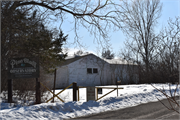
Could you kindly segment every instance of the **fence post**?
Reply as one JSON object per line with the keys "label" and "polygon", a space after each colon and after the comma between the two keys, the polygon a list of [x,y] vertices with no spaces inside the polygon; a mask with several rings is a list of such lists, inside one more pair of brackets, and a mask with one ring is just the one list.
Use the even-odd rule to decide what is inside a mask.
{"label": "fence post", "polygon": [[[54,77],[54,84],[53,89],[53,93],[54,95],[55,94],[55,90],[56,78],[56,70],[55,68]],[[53,99],[52,101],[54,104],[54,97],[56,96],[53,95]]]}
{"label": "fence post", "polygon": [[78,102],[79,100],[79,86],[78,88]]}
{"label": "fence post", "polygon": [[73,101],[77,101],[77,83],[75,82],[73,82]]}
{"label": "fence post", "polygon": [[98,88],[94,87],[96,88],[96,98],[95,98],[97,101],[98,97]]}
{"label": "fence post", "polygon": [[39,83],[38,78],[36,78],[36,104],[40,104],[41,102],[40,88],[40,81]]}
{"label": "fence post", "polygon": [[117,82],[117,98],[118,96],[118,80]]}
{"label": "fence post", "polygon": [[12,79],[8,79],[8,103],[12,103]]}

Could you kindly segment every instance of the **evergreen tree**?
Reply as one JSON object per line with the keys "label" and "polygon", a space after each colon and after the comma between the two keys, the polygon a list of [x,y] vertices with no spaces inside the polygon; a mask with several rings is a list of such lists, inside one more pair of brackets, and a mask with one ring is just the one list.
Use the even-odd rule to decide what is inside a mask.
{"label": "evergreen tree", "polygon": [[35,10],[32,15],[29,13],[25,6],[20,9],[16,9],[12,12],[12,1],[4,1],[2,2],[1,3],[1,20],[2,24],[1,29],[1,70],[2,74],[1,78],[3,84],[3,81],[7,81],[7,63],[9,58],[16,57],[35,57],[39,58],[40,64],[40,65],[45,71],[50,72],[50,70],[56,67],[67,55],[67,53],[63,53],[62,51],[62,47],[63,45],[66,41],[68,36],[66,35],[61,31],[56,35],[50,30],[46,28],[41,18],[37,16],[37,12]]}
{"label": "evergreen tree", "polygon": [[113,59],[114,57],[114,53],[112,53],[109,49],[107,50],[103,50],[102,53],[102,57],[108,59]]}

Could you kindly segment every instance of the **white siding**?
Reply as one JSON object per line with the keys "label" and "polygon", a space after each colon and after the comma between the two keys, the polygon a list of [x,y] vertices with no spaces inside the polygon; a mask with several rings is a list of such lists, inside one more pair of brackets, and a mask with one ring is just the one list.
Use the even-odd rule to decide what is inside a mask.
{"label": "white siding", "polygon": [[[77,85],[80,86],[91,86],[107,84],[109,83],[108,80],[109,79],[110,81],[110,78],[107,73],[104,73],[107,71],[107,67],[109,64],[105,62],[103,63],[102,62],[102,60],[92,55],[89,55],[74,62],[68,65],[69,73],[69,84],[71,84],[73,82],[77,82]],[[88,74],[87,72],[87,68],[96,68],[98,69],[98,73]],[[103,66],[102,64],[104,64],[104,66],[105,67],[100,67]],[[102,71],[102,75],[101,73]],[[101,78],[101,82],[100,80]]]}

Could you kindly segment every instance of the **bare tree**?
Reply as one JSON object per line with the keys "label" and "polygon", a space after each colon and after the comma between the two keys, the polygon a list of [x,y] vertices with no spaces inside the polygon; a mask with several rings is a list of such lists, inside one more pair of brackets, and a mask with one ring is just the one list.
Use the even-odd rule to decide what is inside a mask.
{"label": "bare tree", "polygon": [[84,52],[82,50],[78,50],[75,54],[74,52],[74,55],[79,55],[77,56],[83,55]]}
{"label": "bare tree", "polygon": [[[158,43],[157,35],[156,35],[154,30],[155,26],[157,23],[157,19],[160,17],[161,13],[162,6],[160,2],[160,0],[137,0],[135,1],[131,0],[131,2],[127,1],[124,1],[121,9],[122,11],[122,18],[121,16],[123,23],[123,31],[127,36],[129,40],[126,41],[125,45],[128,50],[133,51],[130,53],[137,55],[139,60],[137,61],[141,61],[145,66],[145,69],[146,75],[149,75],[149,72],[151,68],[150,64],[154,57],[155,59],[156,55],[156,46]],[[136,61],[136,58],[132,57],[133,61]],[[150,83],[150,78],[149,81]]]}
{"label": "bare tree", "polygon": [[166,28],[162,29],[159,35],[159,39],[160,43],[158,49],[158,55],[156,60],[153,61],[155,61],[154,66],[155,70],[156,80],[160,80],[162,82],[166,81],[174,84],[175,82],[176,86],[175,90],[172,90],[171,88],[171,84],[169,84],[169,95],[165,92],[164,88],[160,89],[157,88],[152,85],[155,89],[162,93],[168,100],[170,107],[169,107],[160,100],[157,98],[167,109],[180,113],[178,109],[180,108],[180,106],[179,101],[178,101],[176,96],[177,96],[176,92],[178,91],[179,87],[178,88],[179,82],[179,70],[178,72],[179,66],[179,52],[180,28],[180,17],[176,17],[174,21],[171,19],[169,19],[168,24],[168,25]]}
{"label": "bare tree", "polygon": [[179,78],[178,67],[179,69],[179,62],[178,64],[179,56],[179,48],[180,42],[179,44],[180,36],[180,17],[176,17],[174,21],[171,18],[168,22],[168,26],[166,28],[162,29],[159,35],[159,39],[160,43],[158,49],[158,56],[156,60],[155,59],[156,63],[154,67],[158,72],[159,70],[159,74],[163,74],[161,75],[165,77],[161,77],[162,81],[163,79],[173,83],[178,82]]}
{"label": "bare tree", "polygon": [[[169,19],[168,24],[168,26],[164,28],[160,31],[159,38],[160,43],[158,47],[158,55],[156,60],[153,61],[155,61],[154,65],[156,77],[157,80],[160,79],[160,81],[165,81],[170,82],[169,87],[169,94],[166,92],[165,92],[164,88],[160,89],[157,88],[151,84],[154,88],[160,92],[166,97],[168,101],[170,106],[169,107],[160,100],[157,98],[167,109],[180,113],[179,110],[180,106],[178,98],[176,94],[179,88],[179,65],[179,48],[180,42],[179,44],[180,36],[180,17],[176,17],[174,21],[171,19]],[[172,90],[171,85],[171,83],[175,83],[176,87],[175,90]]]}
{"label": "bare tree", "polygon": [[176,86],[175,91],[174,89],[174,93],[172,89],[171,90],[171,85],[169,84],[170,95],[169,95],[165,92],[164,88],[160,89],[157,88],[151,84],[152,88],[153,87],[164,95],[167,99],[169,103],[170,107],[169,107],[165,104],[159,99],[157,98],[159,97],[156,97],[158,100],[159,101],[168,109],[176,112],[180,114],[180,111],[179,110],[180,106],[179,102],[176,97],[177,96],[176,93],[177,92],[179,83],[177,83]]}
{"label": "bare tree", "polygon": [[119,18],[121,13],[119,10],[120,6],[120,2],[118,3],[117,1],[109,0],[102,1],[100,0],[93,1],[89,0],[76,0],[78,1],[67,0],[53,1],[55,0],[46,1],[40,0],[42,1],[27,0],[25,1],[16,1],[12,3],[11,9],[12,11],[16,9],[20,9],[26,7],[30,8],[26,10],[32,11],[30,10],[37,10],[37,11],[41,17],[47,20],[52,21],[52,20],[57,21],[61,24],[60,25],[59,28],[64,22],[67,18],[73,18],[73,21],[71,21],[73,24],[73,29],[75,33],[75,39],[76,43],[80,43],[79,38],[80,40],[80,34],[78,34],[78,31],[79,27],[84,27],[94,36],[98,43],[104,45],[102,44],[107,43],[109,30],[114,29],[118,29],[121,27]]}

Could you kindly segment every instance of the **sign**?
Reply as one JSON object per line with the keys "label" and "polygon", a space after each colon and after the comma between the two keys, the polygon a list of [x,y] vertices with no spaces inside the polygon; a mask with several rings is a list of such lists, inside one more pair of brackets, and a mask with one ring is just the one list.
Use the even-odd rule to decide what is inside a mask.
{"label": "sign", "polygon": [[87,101],[91,100],[95,100],[95,87],[87,87]]}
{"label": "sign", "polygon": [[38,78],[39,76],[39,63],[38,59],[34,58],[28,58],[24,57],[26,58],[10,58],[8,62],[8,79],[26,78]]}

